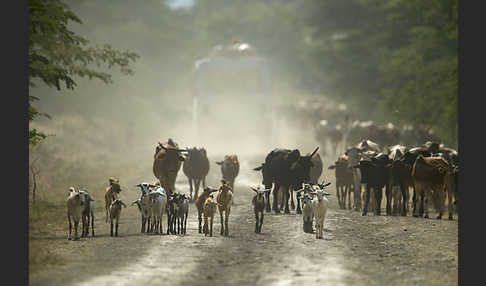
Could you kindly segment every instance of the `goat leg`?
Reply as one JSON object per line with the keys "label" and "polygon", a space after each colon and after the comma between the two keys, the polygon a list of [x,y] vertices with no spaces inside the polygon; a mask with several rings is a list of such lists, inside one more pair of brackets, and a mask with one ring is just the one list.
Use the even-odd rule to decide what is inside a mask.
{"label": "goat leg", "polygon": [[199,233],[202,233],[201,229],[201,225],[202,221],[201,213],[202,212],[198,211],[198,224],[199,222],[198,227]]}
{"label": "goat leg", "polygon": [[258,227],[259,223],[259,219],[258,212],[255,212],[255,233],[258,233],[259,225]]}
{"label": "goat leg", "polygon": [[302,214],[302,212],[300,204],[300,193],[296,194],[297,205],[296,214]]}
{"label": "goat leg", "polygon": [[261,233],[262,226],[263,224],[264,213],[262,210],[260,213],[260,220],[259,229],[259,233]]}
{"label": "goat leg", "polygon": [[229,216],[229,210],[228,208],[225,212],[225,236],[228,236],[229,234],[228,222]]}
{"label": "goat leg", "polygon": [[68,210],[68,216],[67,214],[68,218],[69,226],[69,231],[68,240],[71,240],[72,238],[71,233],[72,235],[72,227],[71,218]]}
{"label": "goat leg", "polygon": [[95,237],[94,226],[94,214],[92,214],[91,217],[91,221],[92,233],[92,237]]}
{"label": "goat leg", "polygon": [[224,230],[225,232],[224,228],[223,213],[224,212],[220,211],[220,222],[221,224],[220,235],[224,235]]}
{"label": "goat leg", "polygon": [[211,216],[210,221],[210,235],[212,238],[213,234],[213,224],[214,216]]}

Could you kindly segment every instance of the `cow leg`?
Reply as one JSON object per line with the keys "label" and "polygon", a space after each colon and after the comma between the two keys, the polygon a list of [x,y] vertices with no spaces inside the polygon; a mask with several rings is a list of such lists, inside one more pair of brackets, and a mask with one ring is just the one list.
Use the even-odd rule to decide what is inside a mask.
{"label": "cow leg", "polygon": [[402,210],[401,214],[402,216],[406,216],[407,214],[407,207],[408,201],[406,189],[409,189],[403,184],[404,183],[400,184],[400,188],[402,199]]}
{"label": "cow leg", "polygon": [[167,230],[166,234],[168,235],[170,234],[171,224],[170,212],[171,211],[167,210]]}
{"label": "cow leg", "polygon": [[439,214],[437,218],[438,219],[442,219],[443,212],[444,210],[445,200],[446,194],[445,185],[444,185],[440,187],[439,187],[437,192],[439,193]]}
{"label": "cow leg", "polygon": [[269,192],[265,192],[265,211],[267,212],[271,212],[270,201],[270,194]]}
{"label": "cow leg", "polygon": [[112,238],[113,234],[113,221],[111,221],[110,224],[110,235]]}
{"label": "cow leg", "polygon": [[366,216],[367,214],[368,207],[370,199],[370,191],[368,185],[366,185],[365,192],[364,205],[362,213],[362,216]]}
{"label": "cow leg", "polygon": [[194,198],[194,201],[196,197],[194,196],[193,198],[193,179],[189,177],[188,178],[190,189],[190,198],[191,202]]}
{"label": "cow leg", "polygon": [[205,177],[203,177],[202,180],[203,188],[206,188]]}
{"label": "cow leg", "polygon": [[200,179],[196,179],[195,182],[195,193],[194,198],[197,198],[198,197],[198,193],[200,186],[201,181]]}
{"label": "cow leg", "polygon": [[279,183],[274,185],[273,194],[273,209],[278,215],[280,212],[280,211],[278,207],[278,194],[280,190],[279,191],[280,187]]}
{"label": "cow leg", "polygon": [[382,193],[382,189],[380,188],[373,188],[375,196],[375,215],[381,215],[381,207]]}
{"label": "cow leg", "polygon": [[425,190],[422,188],[418,194],[420,198],[418,199],[420,199],[419,206],[419,217],[423,217],[424,213],[424,204]]}
{"label": "cow leg", "polygon": [[429,218],[429,208],[431,202],[431,200],[434,205],[433,198],[433,190],[429,188],[425,190],[424,197],[424,211],[425,215],[424,218]]}
{"label": "cow leg", "polygon": [[448,203],[448,218],[449,220],[453,220],[454,206],[455,198],[453,198],[453,193],[452,189],[454,188],[453,183],[446,188],[447,199]]}
{"label": "cow leg", "polygon": [[290,197],[291,202],[290,206],[291,210],[295,210],[294,196],[294,192],[292,187],[289,187],[288,193]]}
{"label": "cow leg", "polygon": [[142,216],[141,231],[141,233],[144,233],[145,232],[145,228],[146,218]]}
{"label": "cow leg", "polygon": [[338,202],[339,207],[342,209],[341,194],[341,190],[340,185],[336,183],[336,194]]}
{"label": "cow leg", "polygon": [[289,197],[290,195],[289,190],[289,186],[285,186],[283,190],[284,191],[283,195],[284,193],[284,198],[285,206],[284,213],[286,214],[290,214],[289,203]]}
{"label": "cow leg", "polygon": [[392,215],[391,209],[392,193],[392,189],[391,185],[387,184],[385,186],[386,204],[386,215],[388,216]]}

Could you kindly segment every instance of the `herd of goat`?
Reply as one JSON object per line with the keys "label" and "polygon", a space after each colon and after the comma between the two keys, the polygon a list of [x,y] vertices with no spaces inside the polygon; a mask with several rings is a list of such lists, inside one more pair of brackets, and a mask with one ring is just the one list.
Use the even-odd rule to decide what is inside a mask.
{"label": "herd of goat", "polygon": [[[328,169],[335,171],[337,200],[340,208],[361,211],[364,217],[370,209],[380,216],[383,191],[385,187],[386,215],[406,215],[410,208],[410,188],[413,188],[412,207],[413,216],[427,218],[429,213],[429,203],[433,202],[435,208],[439,214],[437,218],[442,218],[445,202],[447,198],[449,219],[452,220],[458,201],[457,183],[459,167],[457,151],[430,140],[421,146],[407,147],[402,145],[382,146],[370,140],[364,140],[344,151]],[[228,155],[216,164],[221,165],[222,179],[220,188],[206,186],[205,179],[209,171],[209,162],[205,148],[179,149],[177,143],[170,139],[163,144],[159,142],[154,155],[153,172],[158,181],[153,184],[143,182],[137,185],[141,192],[140,197],[130,205],[137,205],[141,215],[141,233],[163,234],[163,216],[167,215],[167,234],[185,234],[190,203],[196,205],[198,217],[198,232],[212,237],[214,217],[218,208],[220,216],[220,235],[229,236],[228,222],[233,201],[234,181],[239,172],[239,164],[237,155]],[[323,165],[317,147],[312,153],[302,154],[296,149],[274,149],[265,158],[264,162],[252,170],[261,171],[263,188],[250,188],[256,193],[252,200],[255,217],[255,233],[261,233],[264,212],[290,213],[290,209],[295,209],[297,214],[302,214],[304,232],[314,233],[314,223],[316,238],[323,238],[323,226],[328,204],[326,187],[331,183],[319,184],[317,180],[321,176]],[[75,239],[78,239],[78,224],[82,223],[81,237],[88,236],[91,222],[91,235],[94,236],[94,201],[86,190],[77,190],[71,186],[67,202],[70,240],[74,221]],[[122,208],[127,206],[118,197],[121,190],[119,180],[111,177],[105,195],[106,223],[110,222],[110,236],[118,236],[118,223]],[[183,173],[189,178],[190,196],[175,192],[176,176],[183,163]],[[273,192],[272,209],[269,201]],[[294,203],[294,191],[296,195],[297,208]],[[203,189],[199,195],[201,181]]]}

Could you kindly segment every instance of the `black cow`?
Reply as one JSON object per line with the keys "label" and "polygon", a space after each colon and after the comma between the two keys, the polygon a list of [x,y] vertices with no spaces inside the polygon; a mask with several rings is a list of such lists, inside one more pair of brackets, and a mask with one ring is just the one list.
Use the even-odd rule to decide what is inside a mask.
{"label": "black cow", "polygon": [[365,200],[362,215],[366,216],[370,197],[370,188],[373,189],[375,196],[375,215],[381,215],[382,188],[386,186],[386,196],[387,200],[386,205],[386,211],[387,215],[391,215],[391,206],[390,202],[391,194],[391,190],[389,184],[389,178],[390,174],[389,171],[392,162],[386,154],[381,153],[371,158],[371,161],[360,160],[358,165],[353,168],[359,168],[361,173],[361,183],[366,185]]}
{"label": "black cow", "polygon": [[[199,187],[202,180],[203,188],[207,187],[206,186],[205,179],[208,173],[210,168],[210,164],[208,159],[206,150],[203,148],[197,148],[195,147],[191,149],[187,149],[188,153],[183,164],[183,172],[187,177],[189,182],[190,188],[190,199],[191,201],[195,200],[198,196]],[[193,180],[194,182],[194,197],[193,194]]]}
{"label": "black cow", "polygon": [[[281,213],[277,204],[278,198],[278,192],[281,186],[283,189],[285,206],[284,213],[290,213],[288,201],[289,201],[289,188],[300,189],[302,184],[310,181],[310,170],[313,165],[311,157],[318,151],[319,147],[317,147],[312,153],[304,156],[296,149],[292,150],[286,149],[274,149],[266,156],[265,161],[260,167],[254,168],[255,171],[262,171],[263,183],[266,189],[273,188],[273,205],[272,209],[277,213]],[[267,192],[266,197],[266,211],[270,212],[269,194]],[[299,196],[297,199],[297,213],[301,213]]]}

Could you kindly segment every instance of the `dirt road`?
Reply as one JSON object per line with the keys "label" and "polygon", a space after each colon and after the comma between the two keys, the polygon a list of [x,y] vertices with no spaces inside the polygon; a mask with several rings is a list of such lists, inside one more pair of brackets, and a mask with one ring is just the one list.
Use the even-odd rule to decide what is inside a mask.
{"label": "dirt road", "polygon": [[[241,173],[236,182],[235,200],[229,222],[230,236],[225,238],[219,234],[220,226],[219,213],[215,219],[213,238],[198,233],[196,208],[191,205],[186,236],[172,235],[148,235],[140,233],[140,217],[135,207],[127,207],[122,212],[119,238],[109,237],[109,225],[105,224],[103,209],[98,205],[96,212],[95,230],[98,236],[74,241],[67,241],[66,230],[58,230],[54,236],[34,238],[49,240],[55,245],[55,253],[61,255],[66,262],[30,275],[30,285],[296,285],[303,283],[310,285],[420,285],[458,285],[458,221],[414,218],[410,216],[405,217],[375,216],[371,214],[365,217],[354,211],[338,209],[335,196],[329,197],[330,207],[324,225],[324,239],[316,239],[315,235],[302,232],[302,217],[293,212],[289,215],[266,213],[261,234],[254,234],[254,216],[250,202],[253,192],[248,189],[248,185],[256,186],[261,180],[260,174],[249,170],[258,162],[252,161],[242,162]],[[178,182],[180,191],[189,193],[181,170]],[[125,199],[130,202],[136,198],[136,192],[126,192]],[[333,180],[332,173],[325,173],[325,178]],[[334,195],[334,183],[328,190]]]}

